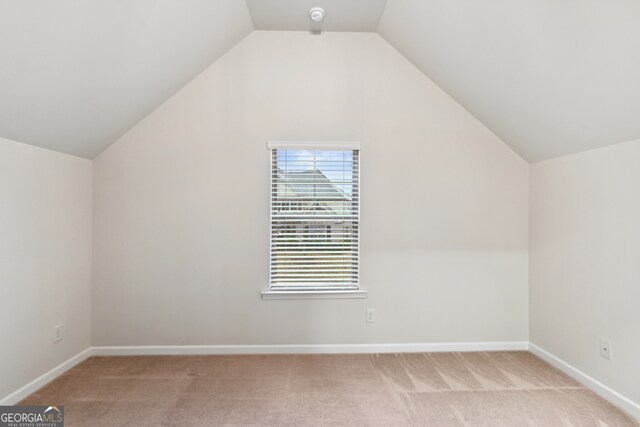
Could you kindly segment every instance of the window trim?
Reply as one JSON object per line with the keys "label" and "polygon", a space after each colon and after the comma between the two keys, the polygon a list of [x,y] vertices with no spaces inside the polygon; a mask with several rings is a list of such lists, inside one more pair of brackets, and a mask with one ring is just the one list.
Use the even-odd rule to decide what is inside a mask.
{"label": "window trim", "polygon": [[[263,300],[292,300],[315,299],[360,299],[367,298],[368,293],[358,282],[358,289],[330,290],[272,290],[270,282],[265,290],[260,292]],[[356,141],[345,142],[327,141],[275,141],[271,140],[266,143],[268,151],[276,149],[305,150],[358,150],[358,154],[359,164],[361,165],[361,143]],[[358,171],[359,177],[359,209],[361,209],[361,166]],[[269,194],[271,194],[271,167],[269,167]],[[358,253],[360,256],[361,250],[360,242],[358,245]],[[358,232],[358,243],[360,240],[360,232]],[[270,229],[269,236],[271,236],[271,224],[269,224]],[[357,267],[360,268],[360,262]]]}
{"label": "window trim", "polygon": [[367,298],[368,294],[366,290],[361,289],[357,290],[346,290],[324,291],[273,291],[269,290],[260,292],[263,300],[293,300],[316,299],[362,299]]}
{"label": "window trim", "polygon": [[361,145],[360,142],[350,142],[320,141],[316,142],[294,141],[267,141],[267,150],[278,149],[303,150],[360,150]]}

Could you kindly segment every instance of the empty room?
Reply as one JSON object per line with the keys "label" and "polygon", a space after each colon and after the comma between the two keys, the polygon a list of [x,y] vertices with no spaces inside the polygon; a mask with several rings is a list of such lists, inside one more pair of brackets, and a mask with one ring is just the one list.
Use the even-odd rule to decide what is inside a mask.
{"label": "empty room", "polygon": [[493,426],[640,427],[640,0],[48,0],[0,0],[0,427],[125,426]]}

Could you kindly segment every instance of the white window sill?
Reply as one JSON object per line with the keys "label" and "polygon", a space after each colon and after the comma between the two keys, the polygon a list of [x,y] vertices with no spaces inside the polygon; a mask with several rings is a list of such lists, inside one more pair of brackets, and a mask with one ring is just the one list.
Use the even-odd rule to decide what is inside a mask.
{"label": "white window sill", "polygon": [[367,291],[361,290],[346,290],[342,291],[338,290],[334,290],[330,291],[265,291],[261,292],[262,298],[264,300],[285,300],[318,299],[362,299],[367,298]]}

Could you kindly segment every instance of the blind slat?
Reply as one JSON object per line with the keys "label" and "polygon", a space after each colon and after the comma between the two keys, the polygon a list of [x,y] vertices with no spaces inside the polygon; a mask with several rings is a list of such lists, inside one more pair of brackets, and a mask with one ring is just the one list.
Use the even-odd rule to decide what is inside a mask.
{"label": "blind slat", "polygon": [[272,152],[271,173],[271,242],[270,281],[272,290],[299,290],[322,289],[349,290],[358,289],[359,263],[359,151],[343,149],[293,149],[273,148]]}

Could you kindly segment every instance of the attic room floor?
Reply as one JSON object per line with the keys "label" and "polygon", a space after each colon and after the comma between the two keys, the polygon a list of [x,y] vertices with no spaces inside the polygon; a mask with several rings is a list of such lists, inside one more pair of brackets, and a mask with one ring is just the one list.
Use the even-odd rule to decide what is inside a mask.
{"label": "attic room floor", "polygon": [[64,405],[66,426],[247,425],[368,425],[383,426],[416,425],[441,426],[640,426],[631,417],[529,352],[480,352],[476,353],[432,353],[353,355],[262,355],[240,356],[142,356],[92,357],[22,401],[21,405]]}

